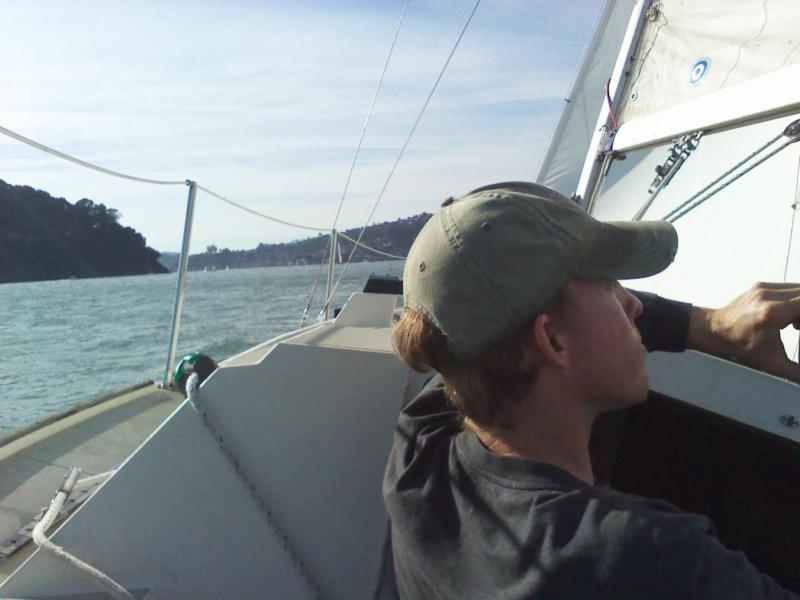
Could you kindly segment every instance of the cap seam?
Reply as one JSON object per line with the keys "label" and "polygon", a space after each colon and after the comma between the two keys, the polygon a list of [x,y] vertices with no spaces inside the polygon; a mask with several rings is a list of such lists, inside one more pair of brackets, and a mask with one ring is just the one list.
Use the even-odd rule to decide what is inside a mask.
{"label": "cap seam", "polygon": [[[484,284],[487,280],[492,281],[491,276],[481,267],[479,263],[466,248],[461,238],[461,234],[449,210],[445,210],[443,214],[442,222],[445,234],[453,246],[456,256],[461,258],[460,261],[483,293],[487,295],[503,313],[510,325],[520,316],[508,298],[498,290]],[[476,275],[484,276],[483,280]]]}
{"label": "cap seam", "polygon": [[[516,205],[524,211],[531,211],[538,217],[543,220],[546,224],[552,228],[550,232],[557,232],[564,235],[569,239],[570,243],[574,245],[579,241],[579,237],[575,235],[550,219],[546,214],[533,204],[528,202],[523,203],[515,203],[515,207]],[[588,217],[590,216],[587,213],[583,213]],[[568,208],[568,210],[576,210],[574,209]],[[561,206],[561,204],[555,203]]]}
{"label": "cap seam", "polygon": [[422,303],[417,301],[413,296],[409,295],[405,297],[404,303],[407,307],[411,308],[420,314],[438,328],[441,332],[445,334],[444,329],[438,320],[434,316]]}

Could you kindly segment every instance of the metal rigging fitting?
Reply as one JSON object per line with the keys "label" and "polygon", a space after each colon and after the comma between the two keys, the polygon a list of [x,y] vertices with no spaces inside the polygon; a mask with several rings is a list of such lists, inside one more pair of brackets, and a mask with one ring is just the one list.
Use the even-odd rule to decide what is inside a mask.
{"label": "metal rigging fitting", "polygon": [[[781,133],[768,141],[714,180],[684,202],[665,215],[662,219],[673,222],[690,212],[709,199],[729,186],[733,183],[789,146],[800,140],[800,118],[789,124]],[[750,162],[782,138],[786,138],[780,145],[761,156],[754,162]]]}
{"label": "metal rigging fitting", "polygon": [[648,189],[649,197],[633,217],[634,221],[641,220],[660,192],[666,187],[694,150],[698,147],[703,131],[697,131],[680,137],[669,150],[667,158],[664,163],[655,167],[656,175]]}
{"label": "metal rigging fitting", "polygon": [[800,138],[800,118],[791,123],[784,129],[783,134],[784,136],[789,138],[793,141],[798,141]]}
{"label": "metal rigging fitting", "polygon": [[648,189],[648,193],[653,194],[666,187],[688,157],[698,146],[703,133],[702,131],[680,137],[670,149],[667,158],[663,164],[659,165],[655,168],[656,176]]}

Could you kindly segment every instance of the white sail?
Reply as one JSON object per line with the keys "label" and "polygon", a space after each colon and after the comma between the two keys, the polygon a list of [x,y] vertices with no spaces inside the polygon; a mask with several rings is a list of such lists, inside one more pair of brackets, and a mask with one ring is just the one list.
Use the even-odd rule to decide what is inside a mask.
{"label": "white sail", "polygon": [[797,27],[800,22],[800,4],[795,0],[736,0],[706,0],[699,2],[664,0],[654,4],[641,39],[622,107],[618,115],[621,125],[614,142],[614,148],[619,151],[666,141],[691,131],[702,129],[708,132],[800,111],[800,40],[797,36]]}
{"label": "white sail", "polygon": [[[706,306],[720,306],[757,281],[797,281],[800,277],[800,214],[793,221],[800,148],[799,143],[789,147],[740,179],[676,222],[680,243],[675,263],[663,273],[648,279],[631,282],[632,286]],[[654,201],[644,219],[659,219],[768,140],[781,132],[794,117],[785,117],[703,137],[698,147],[669,184]],[[628,153],[626,160],[613,162],[593,212],[594,217],[605,220],[629,220],[649,197],[648,188],[656,175],[655,168],[666,159],[670,145],[663,145],[655,149],[644,149]]]}
{"label": "white sail", "polygon": [[598,112],[605,100],[604,86],[614,66],[634,3],[630,1],[607,2],[599,18],[592,38],[585,51],[583,61],[565,103],[562,113],[541,164],[536,181],[553,188],[568,196],[575,192],[580,176],[586,150],[594,132]]}
{"label": "white sail", "polygon": [[[697,148],[650,205],[644,219],[663,218],[761,146],[779,136],[800,110],[800,42],[793,34],[800,19],[800,2],[744,0],[736,3],[709,0],[702,3],[667,0],[654,3],[630,75],[623,105],[616,116],[622,123],[614,139],[615,155],[592,212],[599,219],[630,220],[651,196],[648,190],[656,179],[656,168],[667,160],[671,141],[680,135],[701,129],[706,131]],[[635,284],[641,288],[706,306],[720,306],[758,281],[800,281],[800,215],[796,214],[800,197],[800,143],[790,145],[675,222],[681,242],[674,266],[659,275]],[[797,350],[797,332],[785,330],[784,341],[790,356]],[[702,60],[703,67],[692,70]]]}

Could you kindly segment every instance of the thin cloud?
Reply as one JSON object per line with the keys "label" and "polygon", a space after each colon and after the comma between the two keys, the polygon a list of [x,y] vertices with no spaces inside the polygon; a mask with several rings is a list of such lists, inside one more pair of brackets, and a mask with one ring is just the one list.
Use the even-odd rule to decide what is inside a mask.
{"label": "thin cloud", "polygon": [[[331,220],[371,96],[400,13],[402,2],[235,2],[105,3],[98,0],[65,4],[60,2],[16,3],[6,7],[0,52],[15,59],[7,62],[0,97],[0,124],[104,166],[149,177],[193,178],[224,194],[285,219],[324,226]],[[531,178],[600,4],[485,0],[429,108],[376,217],[387,220],[435,208],[442,197],[493,180]],[[342,216],[342,227],[361,225],[416,114],[473,4],[472,0],[411,3]],[[102,177],[11,142],[0,140],[0,164],[9,183],[32,185],[73,201],[85,196],[121,210],[124,224],[138,229],[156,249],[174,250],[179,242],[185,190],[142,187]],[[263,222],[208,198],[199,204],[193,241],[198,249],[210,244],[237,248],[304,237],[304,233]]]}

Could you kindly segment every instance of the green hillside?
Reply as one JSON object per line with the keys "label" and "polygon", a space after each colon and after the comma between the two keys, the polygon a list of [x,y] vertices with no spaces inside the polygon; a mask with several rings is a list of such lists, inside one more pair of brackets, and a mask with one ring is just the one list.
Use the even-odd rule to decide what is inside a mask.
{"label": "green hillside", "polygon": [[45,192],[26,186],[14,186],[0,180],[0,283],[57,279],[130,275],[167,272],[158,261],[159,253],[146,246],[145,238],[133,229],[118,224],[120,214],[114,209],[87,199],[81,199],[73,205],[62,198],[56,198]]}
{"label": "green hillside", "polygon": [[[204,253],[190,255],[189,270],[210,270],[306,264],[318,264],[326,253],[330,243],[330,235],[321,234],[315,237],[278,244],[259,244],[255,249],[241,250],[220,249],[210,245]],[[404,257],[407,253],[418,232],[431,216],[428,212],[410,217],[371,225],[365,230],[362,242],[371,247],[392,255]],[[353,262],[379,261],[390,260],[390,258],[358,248],[353,256]],[[339,248],[343,261],[347,259],[354,245],[350,242],[339,236]],[[164,263],[173,271],[177,266],[178,254],[169,257]],[[353,239],[357,239],[360,229],[351,229],[343,232]]]}

